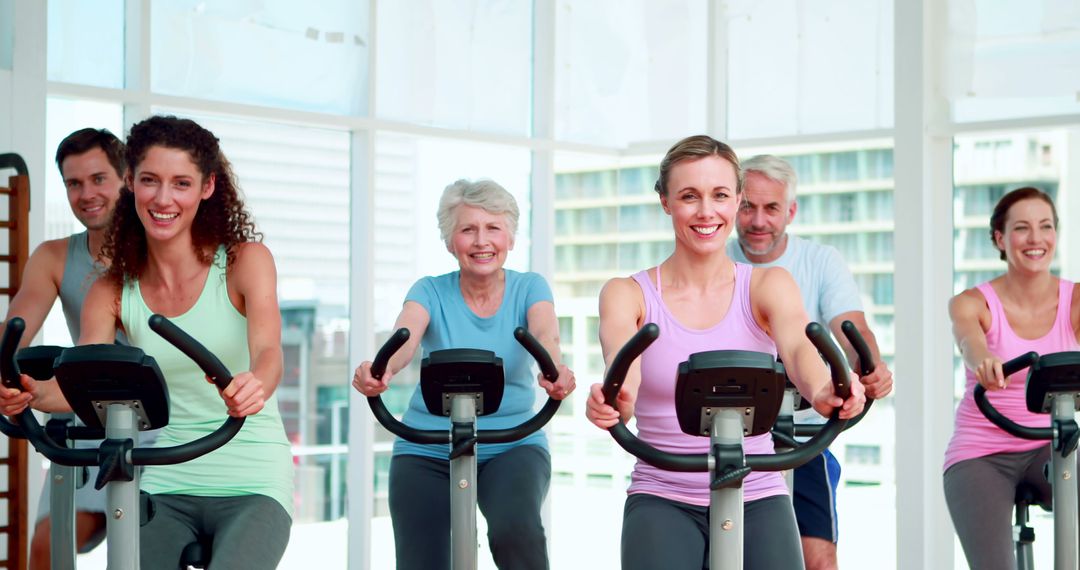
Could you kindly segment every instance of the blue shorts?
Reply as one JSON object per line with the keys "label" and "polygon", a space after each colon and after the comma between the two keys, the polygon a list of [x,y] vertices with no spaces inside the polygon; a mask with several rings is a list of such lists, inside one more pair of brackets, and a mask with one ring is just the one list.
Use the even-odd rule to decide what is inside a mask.
{"label": "blue shorts", "polygon": [[836,544],[838,539],[838,531],[836,507],[836,493],[839,483],[841,469],[837,459],[827,450],[794,471],[794,482],[793,503],[800,535],[804,537],[812,537],[824,539]]}

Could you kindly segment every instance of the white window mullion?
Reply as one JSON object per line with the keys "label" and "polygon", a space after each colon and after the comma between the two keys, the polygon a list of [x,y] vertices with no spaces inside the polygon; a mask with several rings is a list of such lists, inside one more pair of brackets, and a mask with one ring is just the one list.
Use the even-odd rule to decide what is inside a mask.
{"label": "white window mullion", "polygon": [[952,568],[954,535],[942,489],[941,467],[947,440],[952,430],[952,344],[946,305],[952,290],[953,253],[952,208],[952,138],[947,132],[948,106],[939,87],[946,4],[930,0],[895,2],[895,113],[894,188],[895,219],[904,221],[895,228],[896,354],[897,389],[896,394],[897,567],[901,569]]}

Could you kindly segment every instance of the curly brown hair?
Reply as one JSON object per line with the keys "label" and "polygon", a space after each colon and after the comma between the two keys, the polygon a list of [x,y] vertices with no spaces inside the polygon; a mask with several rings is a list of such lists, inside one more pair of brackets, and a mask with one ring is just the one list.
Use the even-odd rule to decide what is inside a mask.
{"label": "curly brown hair", "polygon": [[[262,241],[262,234],[256,231],[252,215],[245,209],[231,165],[221,151],[218,139],[209,131],[192,120],[168,116],[153,116],[134,125],[129,132],[126,150],[126,159],[130,169],[128,181],[132,180],[151,147],[157,146],[186,152],[205,180],[213,173],[216,180],[213,194],[201,202],[191,227],[193,248],[200,261],[207,264],[212,263],[218,246],[225,246],[228,266],[235,262],[236,246],[243,242]],[[102,258],[111,260],[106,276],[118,286],[141,277],[147,265],[147,243],[145,230],[137,215],[133,191],[126,186],[121,192],[101,253]]]}

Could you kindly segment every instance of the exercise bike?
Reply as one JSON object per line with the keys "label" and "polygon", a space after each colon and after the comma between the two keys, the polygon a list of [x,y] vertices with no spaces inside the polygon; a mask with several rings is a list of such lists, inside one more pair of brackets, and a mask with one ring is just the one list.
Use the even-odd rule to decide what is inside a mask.
{"label": "exercise bike", "polygon": [[[838,409],[817,434],[791,451],[777,454],[745,455],[743,449],[743,437],[769,433],[779,412],[786,376],[781,366],[771,354],[736,350],[718,350],[691,354],[688,360],[679,365],[674,404],[680,427],[685,434],[710,438],[710,453],[680,455],[659,450],[636,437],[620,420],[608,430],[623,449],[659,469],[682,472],[710,472],[709,539],[709,567],[713,570],[736,570],[743,568],[743,544],[744,540],[742,480],[753,471],[781,471],[795,468],[821,453],[844,428],[848,420],[840,420]],[[616,399],[630,366],[659,335],[659,327],[651,322],[644,326],[620,349],[609,366],[602,389],[607,404],[617,409]],[[844,360],[822,326],[811,322],[806,329],[807,335],[829,365],[836,394],[846,399],[851,393]]]}
{"label": "exercise bike", "polygon": [[[784,452],[796,448],[799,444],[795,437],[811,437],[819,432],[824,424],[795,423],[794,412],[809,409],[812,404],[801,397],[796,386],[787,378],[779,414],[771,433],[777,452]],[[868,345],[854,324],[850,321],[844,320],[841,325],[842,332],[852,345],[859,359],[859,368],[856,372],[861,376],[870,375],[874,369],[872,353]],[[854,427],[865,417],[874,402],[873,398],[867,397],[863,411],[857,416],[847,421],[844,431]],[[793,471],[785,471],[784,476],[790,493],[793,489]]]}
{"label": "exercise bike", "polygon": [[[1051,458],[1046,475],[1053,491],[1052,508],[1054,515],[1054,570],[1076,570],[1078,566],[1078,532],[1077,509],[1078,493],[1076,481],[1077,449],[1080,433],[1074,414],[1080,407],[1080,352],[1063,352],[1040,355],[1030,352],[1003,363],[1003,374],[1007,376],[1029,367],[1026,382],[1026,407],[1032,413],[1050,414],[1050,426],[1043,428],[1028,427],[1015,423],[995,409],[982,385],[978,383],[974,389],[974,401],[986,418],[1006,432],[1016,437],[1032,440],[1047,440],[1051,442]],[[1016,525],[1015,530],[1017,567],[1022,570],[1033,569],[1032,553],[1035,531],[1028,526],[1028,506],[1037,501],[1030,487],[1021,484],[1016,491]]]}
{"label": "exercise bike", "polygon": [[[152,516],[151,509],[140,509],[139,474],[136,466],[173,464],[189,461],[221,447],[240,431],[245,419],[229,417],[216,431],[186,444],[163,448],[137,448],[138,432],[163,427],[169,421],[169,401],[165,380],[154,359],[135,347],[102,343],[61,349],[51,366],[60,390],[86,428],[68,427],[67,433],[53,434],[43,430],[30,408],[13,417],[15,424],[36,449],[54,463],[71,467],[96,465],[100,469],[94,486],[107,492],[107,562],[109,570],[139,570],[139,530],[141,515]],[[233,376],[216,357],[195,340],[162,316],[154,314],[149,321],[149,327],[192,359],[221,390],[227,387]],[[15,354],[25,326],[21,318],[8,320],[0,345],[0,379],[6,387],[22,389]],[[209,546],[197,542],[187,545],[181,558],[180,568],[209,564]],[[97,449],[71,449],[58,444],[54,438],[78,434],[106,438]]]}
{"label": "exercise bike", "polygon": [[[507,443],[523,439],[544,426],[557,412],[561,401],[549,397],[543,408],[530,419],[515,427],[503,429],[477,430],[476,417],[496,413],[502,400],[504,381],[502,360],[491,351],[475,349],[448,349],[430,352],[421,362],[421,393],[429,413],[438,416],[450,416],[451,430],[420,430],[409,426],[396,419],[386,408],[380,396],[369,397],[368,402],[374,416],[389,432],[408,441],[423,444],[450,444],[451,544],[451,560],[453,570],[474,570],[478,565],[476,517],[477,497],[477,472],[476,445],[480,443]],[[558,378],[558,371],[549,354],[526,329],[519,327],[514,332],[515,338],[537,362],[545,378],[553,382]],[[379,350],[371,366],[371,376],[381,380],[390,358],[409,338],[409,329],[401,328],[394,333]]]}

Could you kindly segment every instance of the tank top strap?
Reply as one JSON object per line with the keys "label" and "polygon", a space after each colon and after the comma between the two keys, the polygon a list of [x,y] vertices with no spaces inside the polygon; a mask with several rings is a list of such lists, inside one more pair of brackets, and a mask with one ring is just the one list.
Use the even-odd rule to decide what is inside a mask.
{"label": "tank top strap", "polygon": [[993,288],[989,281],[980,284],[976,287],[983,295],[991,315],[991,324],[986,334],[988,343],[996,344],[1000,338],[1004,331],[1010,330],[1004,309],[999,298]]}
{"label": "tank top strap", "polygon": [[656,291],[658,297],[662,298],[662,290],[661,267],[662,264],[658,264],[655,269],[656,269]]}
{"label": "tank top strap", "polygon": [[[638,284],[641,290],[645,308],[645,318],[646,322],[655,322],[657,315],[661,313],[658,303],[662,302],[657,286],[650,278],[647,268],[632,275],[632,277]],[[657,266],[657,273],[659,277],[659,266]]]}
{"label": "tank top strap", "polygon": [[1071,326],[1072,300],[1074,283],[1065,279],[1059,279],[1059,294],[1058,309],[1056,319],[1058,324],[1063,322]]}
{"label": "tank top strap", "polygon": [[757,323],[753,313],[751,297],[752,292],[750,285],[753,270],[753,266],[746,264],[735,262],[735,289],[732,301],[732,306],[729,310],[729,312],[734,309],[736,304],[744,320],[748,325]]}

